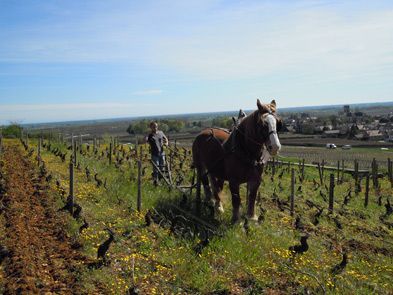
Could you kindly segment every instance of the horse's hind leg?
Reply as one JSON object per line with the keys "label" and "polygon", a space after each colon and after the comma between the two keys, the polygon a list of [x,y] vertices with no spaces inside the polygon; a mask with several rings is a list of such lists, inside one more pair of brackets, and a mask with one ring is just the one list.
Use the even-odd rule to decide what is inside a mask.
{"label": "horse's hind leg", "polygon": [[204,169],[202,170],[201,171],[201,181],[203,185],[205,196],[205,200],[208,202],[210,202],[212,198],[212,193],[209,184],[209,179],[207,173],[206,174],[205,169]]}
{"label": "horse's hind leg", "polygon": [[222,192],[224,181],[215,177],[211,176],[210,177],[210,182],[212,186],[214,199],[215,199],[215,207],[218,212],[223,213],[224,211],[221,199],[220,198],[220,193]]}

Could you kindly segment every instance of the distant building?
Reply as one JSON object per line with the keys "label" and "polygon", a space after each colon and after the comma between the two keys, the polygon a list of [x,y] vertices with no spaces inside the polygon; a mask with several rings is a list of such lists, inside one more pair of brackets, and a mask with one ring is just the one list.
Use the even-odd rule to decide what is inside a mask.
{"label": "distant building", "polygon": [[343,108],[344,113],[346,114],[350,113],[350,106],[348,105],[344,105]]}
{"label": "distant building", "polygon": [[367,130],[355,135],[355,138],[361,140],[368,140],[375,141],[382,140],[384,139],[384,135],[378,130]]}
{"label": "distant building", "polygon": [[340,130],[328,130],[330,131],[325,131],[323,132],[322,137],[327,138],[338,138],[340,135]]}

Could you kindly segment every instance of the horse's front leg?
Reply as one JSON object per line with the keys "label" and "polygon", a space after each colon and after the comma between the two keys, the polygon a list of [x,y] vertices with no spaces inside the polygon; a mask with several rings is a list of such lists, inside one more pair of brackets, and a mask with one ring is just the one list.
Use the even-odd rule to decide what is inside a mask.
{"label": "horse's front leg", "polygon": [[255,178],[249,181],[248,184],[249,189],[249,193],[247,197],[248,199],[247,218],[251,220],[257,221],[258,219],[257,215],[255,213],[255,203],[258,190],[261,182],[261,178],[259,177],[255,177]]}
{"label": "horse's front leg", "polygon": [[230,181],[229,184],[230,192],[231,190],[232,200],[233,212],[232,219],[232,223],[235,223],[239,221],[240,217],[240,207],[241,201],[239,191],[239,183],[237,182]]}

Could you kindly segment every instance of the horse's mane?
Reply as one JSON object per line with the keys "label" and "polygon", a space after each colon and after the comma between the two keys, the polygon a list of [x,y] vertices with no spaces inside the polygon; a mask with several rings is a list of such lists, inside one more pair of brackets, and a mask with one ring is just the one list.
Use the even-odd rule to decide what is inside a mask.
{"label": "horse's mane", "polygon": [[241,121],[239,125],[239,129],[243,132],[248,136],[254,138],[255,138],[257,124],[260,119],[260,115],[258,110],[256,110],[247,116]]}

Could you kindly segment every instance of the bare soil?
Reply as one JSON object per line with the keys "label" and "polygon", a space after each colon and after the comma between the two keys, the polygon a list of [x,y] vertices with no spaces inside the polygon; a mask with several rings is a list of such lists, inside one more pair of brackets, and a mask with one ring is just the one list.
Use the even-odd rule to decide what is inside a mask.
{"label": "bare soil", "polygon": [[79,270],[87,263],[86,258],[75,250],[71,249],[71,242],[64,229],[66,223],[65,216],[57,212],[54,206],[54,201],[48,192],[48,187],[44,176],[38,177],[38,168],[34,167],[30,160],[24,157],[20,149],[16,145],[5,147],[3,158],[4,163],[3,172],[6,182],[6,192],[3,196],[4,211],[5,233],[2,233],[1,240],[2,245],[7,247],[10,253],[3,262],[3,266],[5,273],[3,290],[5,294],[79,294],[84,293],[77,278]]}

